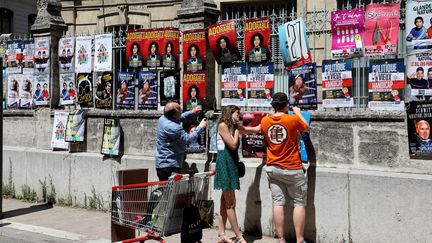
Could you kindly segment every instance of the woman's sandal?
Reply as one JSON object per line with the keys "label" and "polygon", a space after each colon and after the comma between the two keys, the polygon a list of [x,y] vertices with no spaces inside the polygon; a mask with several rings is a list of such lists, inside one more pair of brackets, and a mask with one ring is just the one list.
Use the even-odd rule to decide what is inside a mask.
{"label": "woman's sandal", "polygon": [[224,234],[218,234],[218,243],[232,243],[233,241]]}
{"label": "woman's sandal", "polygon": [[247,243],[247,241],[242,237],[236,237],[234,241],[234,243]]}

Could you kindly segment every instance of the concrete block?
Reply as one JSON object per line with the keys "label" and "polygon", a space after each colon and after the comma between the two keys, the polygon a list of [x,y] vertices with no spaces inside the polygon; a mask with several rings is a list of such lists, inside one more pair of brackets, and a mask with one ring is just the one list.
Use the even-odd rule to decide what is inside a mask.
{"label": "concrete block", "polygon": [[367,129],[360,129],[358,133],[359,139],[359,146],[358,150],[359,162],[362,163],[374,165],[380,165],[392,167],[397,163],[397,159],[399,152],[399,146],[400,146],[398,138],[399,135],[397,131],[392,130],[380,131]]}

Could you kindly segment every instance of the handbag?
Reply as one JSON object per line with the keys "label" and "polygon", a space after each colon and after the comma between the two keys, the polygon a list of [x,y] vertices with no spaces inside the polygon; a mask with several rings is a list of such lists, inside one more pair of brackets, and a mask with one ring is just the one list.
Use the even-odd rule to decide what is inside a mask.
{"label": "handbag", "polygon": [[[201,220],[200,213],[198,207],[192,202],[193,198],[189,199],[188,206],[184,208],[183,214],[183,218],[181,230],[181,243],[193,243],[198,242],[202,239],[202,235]],[[193,192],[192,188],[191,181],[189,181],[188,191]]]}
{"label": "handbag", "polygon": [[238,174],[239,178],[241,178],[245,176],[246,169],[245,168],[245,164],[243,162],[239,161],[238,162],[237,160],[236,165],[238,169]]}
{"label": "handbag", "polygon": [[213,226],[214,212],[214,201],[212,200],[198,200],[198,203],[197,203],[199,211],[201,222],[201,229],[210,228]]}

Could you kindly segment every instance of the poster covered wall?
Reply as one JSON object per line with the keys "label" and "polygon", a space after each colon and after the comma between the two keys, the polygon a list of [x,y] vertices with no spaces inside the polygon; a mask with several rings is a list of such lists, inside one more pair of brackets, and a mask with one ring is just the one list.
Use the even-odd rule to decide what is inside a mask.
{"label": "poster covered wall", "polygon": [[22,69],[22,46],[24,44],[20,41],[8,41],[6,47],[6,73],[9,74],[17,73],[21,73]]}
{"label": "poster covered wall", "polygon": [[237,65],[232,67],[222,69],[221,90],[222,94],[221,95],[221,106],[233,105],[242,106],[246,106],[246,65]]}
{"label": "poster covered wall", "polygon": [[[248,158],[261,158],[264,156],[266,148],[265,147],[265,142],[264,135],[260,133],[255,133],[253,134],[248,134],[242,135],[241,142],[242,140],[242,151],[243,157]],[[243,126],[248,127],[253,127],[257,126],[261,123],[261,119],[265,117],[268,113],[260,112],[243,112]]]}
{"label": "poster covered wall", "polygon": [[140,72],[138,75],[138,79],[139,83],[138,86],[139,94],[138,107],[139,109],[148,110],[157,110],[158,104],[158,90],[157,77],[157,73],[148,71],[149,72]]}
{"label": "poster covered wall", "polygon": [[352,60],[340,61],[323,61],[322,68],[322,81],[323,99],[322,103],[324,108],[350,107],[354,107],[354,103],[352,95],[353,90],[352,73]]}
{"label": "poster covered wall", "polygon": [[24,41],[23,48],[23,58],[22,62],[23,72],[25,74],[33,74],[35,66],[34,65],[34,56],[35,46],[33,41]]}
{"label": "poster covered wall", "polygon": [[244,32],[245,36],[244,41],[246,62],[253,63],[265,63],[271,61],[271,55],[269,46],[270,40],[270,17],[264,17],[256,19],[246,19],[245,24]]}
{"label": "poster covered wall", "polygon": [[78,95],[77,102],[78,103],[82,106],[89,106],[92,104],[93,100],[93,80],[92,73],[79,73],[77,76],[78,91]]}
{"label": "poster covered wall", "polygon": [[309,110],[317,110],[317,86],[316,67],[316,63],[311,63],[313,64],[308,64],[301,67],[290,70],[289,75],[289,102],[290,106],[297,106],[302,109]]}
{"label": "poster covered wall", "polygon": [[135,77],[134,73],[128,72],[119,72],[118,74],[117,93],[116,103],[118,108],[132,109],[134,108],[135,100]]}
{"label": "poster covered wall", "polygon": [[134,69],[141,68],[144,64],[144,62],[143,53],[144,55],[143,46],[144,30],[128,30],[126,41],[126,56],[127,62],[129,67]]}
{"label": "poster covered wall", "polygon": [[432,53],[424,50],[414,50],[408,54],[407,59],[407,86],[410,90],[410,100],[424,100],[429,98],[432,94]]}
{"label": "poster covered wall", "polygon": [[178,70],[168,70],[166,71],[161,71],[159,74],[159,82],[160,86],[159,89],[160,89],[159,93],[161,106],[165,106],[168,101],[172,101],[175,102],[180,103],[180,89],[181,85],[180,76],[180,71]]}
{"label": "poster covered wall", "polygon": [[206,85],[206,75],[205,71],[199,71],[195,72],[185,71],[183,74],[183,110],[187,111],[191,110],[200,105],[204,111],[205,109]]}
{"label": "poster covered wall", "polygon": [[55,148],[64,149],[68,149],[69,145],[65,140],[66,134],[66,128],[68,116],[69,114],[66,112],[55,112],[54,115],[54,119],[52,135],[51,146],[54,150]]}
{"label": "poster covered wall", "polygon": [[95,38],[95,54],[94,71],[99,72],[112,71],[112,34],[104,34],[100,35],[96,35]]}
{"label": "poster covered wall", "polygon": [[248,106],[253,107],[271,107],[271,103],[274,90],[274,64],[269,64],[267,65],[262,65],[258,66],[248,65],[248,75],[247,77],[248,81]]}
{"label": "poster covered wall", "polygon": [[208,41],[214,57],[218,64],[230,64],[236,61],[240,61],[241,57],[237,47],[237,40],[236,35],[235,24],[234,20],[224,20],[226,21],[219,22],[208,27]]}
{"label": "poster covered wall", "polygon": [[339,59],[346,58],[363,54],[364,26],[364,11],[363,7],[358,9],[333,11],[331,14],[332,40],[332,59]]}
{"label": "poster covered wall", "polygon": [[432,15],[432,0],[425,0],[421,1],[415,0],[407,0],[406,5],[406,18],[405,23],[406,37],[406,41],[408,51],[415,49],[432,49],[432,21],[431,23]]}
{"label": "poster covered wall", "polygon": [[285,67],[289,70],[312,62],[312,59],[306,34],[306,30],[305,23],[303,18],[294,20],[279,26],[279,41],[281,54],[283,58]]}
{"label": "poster covered wall", "polygon": [[85,128],[86,116],[86,112],[88,111],[82,110],[76,110],[69,113],[67,120],[65,141],[68,142],[80,142],[84,141]]}
{"label": "poster covered wall", "polygon": [[104,128],[102,145],[101,150],[101,154],[105,154],[111,156],[115,156],[119,155],[120,143],[120,129],[119,120],[120,119],[111,117],[109,118],[104,118]]}
{"label": "poster covered wall", "polygon": [[80,37],[76,37],[75,61],[75,73],[91,73],[92,69],[92,57],[91,53],[92,49],[92,37],[90,36],[82,36]]}
{"label": "poster covered wall", "polygon": [[388,55],[392,55],[397,54],[397,47],[399,27],[400,17],[400,3],[392,3],[388,4],[371,4],[366,6],[365,23],[365,29],[364,54],[365,56]]}
{"label": "poster covered wall", "polygon": [[180,47],[179,42],[180,36],[180,32],[178,28],[165,28],[164,31],[164,40],[162,44],[163,49],[161,50],[162,60],[162,66],[166,68],[175,68],[178,66],[179,58],[179,49]]}
{"label": "poster covered wall", "polygon": [[204,29],[197,29],[183,32],[183,40],[182,38],[183,46],[183,52],[182,50],[183,58],[183,66],[185,71],[194,71],[205,70],[206,58],[206,38]]}
{"label": "poster covered wall", "polygon": [[144,53],[144,58],[146,65],[146,67],[150,68],[154,68],[161,67],[162,65],[162,51],[164,48],[164,37],[165,29],[161,28],[157,28],[155,29],[146,29],[144,33],[143,49]]}
{"label": "poster covered wall", "polygon": [[368,107],[372,110],[404,110],[404,90],[405,84],[404,80],[405,72],[404,74],[405,68],[403,60],[379,60],[370,62],[369,69],[369,84],[368,82],[369,98]]}
{"label": "poster covered wall", "polygon": [[35,67],[34,74],[36,75],[43,74],[45,75],[50,73],[50,40],[48,39],[36,39],[34,43],[35,47],[35,51],[34,58]]}
{"label": "poster covered wall", "polygon": [[112,108],[113,96],[113,73],[111,72],[102,72],[104,73],[100,73],[98,77],[97,76],[96,89],[95,104],[96,108],[100,108],[104,109],[108,108]]}
{"label": "poster covered wall", "polygon": [[410,156],[415,158],[424,159],[432,159],[432,138],[430,133],[431,129],[432,121],[432,101],[428,101],[426,102],[410,102],[407,108],[407,122],[408,128],[409,150]]}
{"label": "poster covered wall", "polygon": [[75,47],[75,38],[73,37],[68,37],[66,38],[61,38],[59,41],[59,48],[58,52],[59,58],[59,68],[60,73],[74,72],[74,67],[75,61],[74,63]]}
{"label": "poster covered wall", "polygon": [[33,80],[34,88],[35,86],[34,91],[33,98],[35,102],[35,105],[47,105],[49,104],[50,96],[50,87],[49,89],[50,81],[50,76],[48,75],[35,75]]}
{"label": "poster covered wall", "polygon": [[75,73],[61,73],[60,76],[60,105],[71,105],[75,103],[77,96],[75,81]]}

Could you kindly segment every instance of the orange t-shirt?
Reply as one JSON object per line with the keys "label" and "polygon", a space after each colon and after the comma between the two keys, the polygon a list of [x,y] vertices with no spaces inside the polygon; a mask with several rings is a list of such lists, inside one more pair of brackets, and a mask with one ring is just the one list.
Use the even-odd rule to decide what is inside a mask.
{"label": "orange t-shirt", "polygon": [[267,148],[267,165],[275,165],[283,168],[292,170],[296,169],[300,169],[303,167],[300,159],[298,144],[298,131],[303,131],[307,129],[307,125],[302,121],[298,115],[294,115],[283,114],[279,116],[268,116],[263,118],[261,122],[261,133],[265,136]]}

